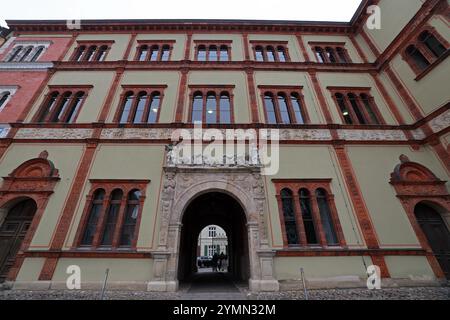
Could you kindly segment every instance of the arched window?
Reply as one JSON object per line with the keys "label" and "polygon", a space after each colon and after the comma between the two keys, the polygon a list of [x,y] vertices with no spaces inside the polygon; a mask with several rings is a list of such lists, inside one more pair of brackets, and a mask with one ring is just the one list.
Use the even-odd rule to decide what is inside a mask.
{"label": "arched window", "polygon": [[97,46],[90,46],[88,49],[88,50],[85,57],[83,59],[84,61],[88,61],[90,62],[94,60],[95,54],[97,50]]}
{"label": "arched window", "polygon": [[33,46],[30,46],[26,47],[23,51],[22,57],[21,55],[19,62],[20,61],[21,62],[27,61],[28,58],[33,49]]}
{"label": "arched window", "polygon": [[121,232],[120,241],[120,246],[124,247],[128,247],[132,245],[135,237],[135,231],[140,208],[140,204],[141,192],[138,190],[132,190],[128,195],[127,205],[123,224]]}
{"label": "arched window", "polygon": [[70,100],[72,93],[70,92],[65,92],[62,97],[62,98],[59,102],[52,117],[50,118],[50,122],[57,122],[62,121],[63,116],[70,102]]}
{"label": "arched window", "polygon": [[192,122],[201,122],[203,121],[202,116],[203,118],[203,96],[201,92],[198,92],[194,93],[194,94],[192,110]]}
{"label": "arched window", "polygon": [[288,189],[283,189],[280,194],[281,196],[282,207],[286,233],[287,241],[289,245],[295,245],[299,244],[299,240],[297,230],[297,225],[294,208],[293,197],[292,191]]}
{"label": "arched window", "polygon": [[40,46],[36,48],[35,48],[34,52],[31,57],[30,62],[34,62],[37,61],[40,56],[44,50],[45,48],[44,46]]}
{"label": "arched window", "polygon": [[147,59],[148,51],[148,47],[147,45],[143,45],[140,47],[138,61],[145,61]]}
{"label": "arched window", "polygon": [[229,61],[229,57],[228,48],[226,45],[222,45],[220,48],[220,61]]}
{"label": "arched window", "polygon": [[226,124],[230,124],[231,122],[231,104],[229,94],[226,92],[222,92],[220,98],[220,123]]}
{"label": "arched window", "polygon": [[209,55],[208,60],[211,61],[217,61],[218,59],[218,51],[217,46],[213,45],[209,47]]}
{"label": "arched window", "polygon": [[115,189],[111,194],[110,198],[109,205],[105,219],[105,223],[101,240],[100,244],[103,246],[110,246],[113,244],[114,232],[115,231],[120,209],[123,193],[121,189]]}
{"label": "arched window", "polygon": [[170,46],[168,45],[163,45],[162,50],[161,62],[162,61],[168,61],[170,56]]}
{"label": "arched window", "polygon": [[430,64],[430,63],[417,48],[413,45],[411,45],[406,49],[406,53],[408,56],[419,70],[420,71],[422,71],[426,69]]}
{"label": "arched window", "polygon": [[291,96],[291,103],[296,119],[296,123],[299,124],[304,124],[305,122],[303,110],[303,106],[302,108],[300,97],[296,93],[292,93]]}
{"label": "arched window", "polygon": [[150,56],[150,61],[157,61],[158,59],[159,50],[159,46],[155,45],[151,47]]}
{"label": "arched window", "polygon": [[255,49],[255,53],[256,61],[260,61],[260,62],[264,61],[264,58],[263,47],[259,46],[258,45]]}
{"label": "arched window", "polygon": [[200,45],[198,48],[197,59],[199,61],[206,61],[206,47],[204,45]]}
{"label": "arched window", "polygon": [[285,49],[284,47],[280,46],[277,48],[278,60],[278,61],[282,62],[286,62],[287,60]]}
{"label": "arched window", "polygon": [[323,50],[321,47],[315,47],[315,51],[317,59],[319,63],[324,63],[328,60],[325,57]]}
{"label": "arched window", "polygon": [[40,115],[38,119],[38,122],[44,122],[49,114],[51,113],[54,107],[59,94],[58,92],[53,92],[49,97],[43,109],[42,110]]}
{"label": "arched window", "polygon": [[348,97],[353,110],[359,122],[359,124],[367,124],[367,122],[362,112],[362,110],[360,110],[359,104],[358,104],[356,95],[352,93],[351,93],[347,95],[349,96]]}
{"label": "arched window", "polygon": [[138,95],[138,97],[136,109],[133,120],[133,123],[138,124],[138,123],[142,123],[142,119],[144,114],[147,100],[147,93],[145,92],[140,92]]}
{"label": "arched window", "polygon": [[210,92],[207,94],[206,111],[206,123],[208,124],[212,124],[217,122],[217,103],[216,96],[214,92]]}
{"label": "arched window", "polygon": [[6,102],[10,96],[10,93],[11,92],[8,91],[0,93],[0,110],[5,106]]}
{"label": "arched window", "polygon": [[446,52],[446,49],[442,43],[433,35],[429,32],[425,31],[419,35],[419,41],[423,43],[434,55],[437,59],[438,58]]}
{"label": "arched window", "polygon": [[17,59],[19,54],[22,50],[23,48],[22,46],[18,46],[14,48],[10,56],[6,62],[11,62],[16,61],[16,57]]}
{"label": "arched window", "polygon": [[350,61],[348,61],[346,53],[344,49],[340,47],[339,47],[337,48],[336,49],[336,50],[339,60],[340,63],[347,63]]}
{"label": "arched window", "polygon": [[287,101],[287,99],[284,93],[279,93],[278,96],[279,114],[280,112],[281,122],[284,124],[291,124],[291,118],[289,112]]}
{"label": "arched window", "polygon": [[275,62],[275,51],[273,47],[272,46],[268,46],[267,49],[266,54],[267,52],[267,58],[269,62]]}
{"label": "arched window", "polygon": [[336,63],[337,61],[334,50],[333,48],[328,47],[325,49],[329,60],[332,63]]}
{"label": "arched window", "polygon": [[264,96],[264,100],[266,111],[267,118],[267,122],[270,124],[275,124],[277,123],[277,119],[276,115],[275,106],[272,93],[266,93]]}
{"label": "arched window", "polygon": [[362,102],[363,102],[366,112],[370,118],[370,122],[373,124],[379,124],[380,122],[373,108],[371,98],[366,94],[361,94],[360,97]]}
{"label": "arched window", "polygon": [[100,47],[96,56],[96,61],[104,61],[105,58],[108,50],[108,46],[104,45]]}
{"label": "arched window", "polygon": [[94,237],[97,227],[98,221],[102,211],[103,203],[105,196],[105,191],[102,189],[97,189],[94,194],[91,207],[85,228],[81,242],[81,246],[88,246],[92,245]]}
{"label": "arched window", "polygon": [[299,192],[301,212],[302,214],[303,222],[306,235],[306,239],[308,244],[317,244],[319,243],[317,235],[313,218],[310,193],[308,189],[301,189]]}
{"label": "arched window", "polygon": [[127,92],[124,98],[122,109],[122,115],[121,113],[120,123],[127,123],[131,110],[133,103],[134,97],[134,93],[130,91],[128,92]]}
{"label": "arched window", "polygon": [[66,117],[67,121],[66,119],[65,122],[70,123],[74,122],[75,119],[78,113],[84,98],[84,94],[86,93],[80,91],[76,94],[71,106],[71,107]]}
{"label": "arched window", "polygon": [[339,107],[341,111],[343,117],[346,124],[353,124],[353,121],[346,103],[344,95],[340,93],[336,93],[335,96]]}
{"label": "arched window", "polygon": [[319,210],[321,218],[322,224],[326,239],[328,245],[334,245],[338,244],[338,240],[337,236],[332,219],[331,211],[328,202],[328,197],[327,193],[324,189],[320,188],[316,190],[316,197]]}
{"label": "arched window", "polygon": [[76,53],[73,58],[72,60],[77,61],[78,61],[78,62],[82,60],[83,54],[85,53],[86,47],[87,46],[80,46],[76,52]]}
{"label": "arched window", "polygon": [[160,97],[160,93],[158,92],[154,92],[151,97],[151,101],[149,113],[147,121],[147,123],[156,123],[158,118],[159,111],[161,98]]}

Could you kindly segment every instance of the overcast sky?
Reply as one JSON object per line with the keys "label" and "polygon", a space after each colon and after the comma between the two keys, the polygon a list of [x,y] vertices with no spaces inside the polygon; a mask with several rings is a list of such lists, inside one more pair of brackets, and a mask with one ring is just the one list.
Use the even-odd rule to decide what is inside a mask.
{"label": "overcast sky", "polygon": [[83,0],[2,0],[0,12],[0,24],[5,26],[5,20],[22,19],[184,19],[229,19],[296,20],[335,21],[349,21],[355,12],[361,0],[212,0]]}

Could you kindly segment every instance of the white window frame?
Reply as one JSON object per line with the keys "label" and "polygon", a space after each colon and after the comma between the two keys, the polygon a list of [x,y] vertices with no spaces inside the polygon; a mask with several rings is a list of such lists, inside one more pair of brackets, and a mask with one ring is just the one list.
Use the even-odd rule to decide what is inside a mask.
{"label": "white window frame", "polygon": [[[15,48],[19,47],[20,46],[24,48],[31,46],[33,47],[33,49],[29,55],[26,60],[19,62],[26,62],[31,63],[30,59],[34,56],[34,52],[36,51],[38,47],[44,47],[44,49],[37,58],[34,62],[38,62],[38,61],[46,51],[48,48],[52,43],[52,41],[15,41],[13,45],[9,49],[9,53],[5,56],[4,61],[4,62],[8,62],[9,59],[13,53]],[[8,63],[17,63],[20,61],[11,61]]]}
{"label": "white window frame", "polygon": [[9,97],[8,98],[3,105],[0,106],[0,112],[4,111],[3,110],[9,102],[15,93],[17,92],[18,88],[17,86],[0,86],[0,95],[7,91],[10,93]]}

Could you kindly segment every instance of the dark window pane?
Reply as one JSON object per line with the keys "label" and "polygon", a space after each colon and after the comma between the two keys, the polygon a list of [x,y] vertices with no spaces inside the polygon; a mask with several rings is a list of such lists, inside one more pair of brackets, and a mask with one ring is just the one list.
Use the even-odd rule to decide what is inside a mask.
{"label": "dark window pane", "polygon": [[267,58],[269,62],[274,62],[275,60],[275,51],[273,47],[268,47],[267,50]]}
{"label": "dark window pane", "polygon": [[327,195],[326,191],[322,189],[318,189],[316,192],[317,201],[320,213],[323,228],[328,245],[334,245],[338,244],[337,236],[333,224],[331,214],[327,199]]}
{"label": "dark window pane", "polygon": [[71,123],[75,120],[76,115],[77,115],[83,101],[84,96],[84,92],[79,92],[75,97],[74,101],[72,103],[71,109],[67,116],[67,118],[66,122]]}
{"label": "dark window pane", "polygon": [[90,47],[89,47],[88,51],[84,59],[86,61],[92,61],[95,55],[95,53],[97,49],[97,47],[96,46],[92,46]]}
{"label": "dark window pane", "polygon": [[222,95],[220,99],[220,123],[228,124],[231,123],[231,110],[230,99],[228,95]]}
{"label": "dark window pane", "polygon": [[278,56],[278,60],[281,62],[286,62],[287,58],[286,59],[285,49],[282,47],[278,47],[277,50]]}
{"label": "dark window pane", "polygon": [[256,61],[264,61],[264,58],[263,51],[262,47],[256,47],[255,49]]}
{"label": "dark window pane", "polygon": [[114,190],[111,196],[111,200],[110,204],[106,218],[105,225],[101,242],[101,245],[106,246],[111,246],[113,241],[114,232],[116,227],[118,217],[120,210],[120,206],[123,194],[123,191],[119,190]]}
{"label": "dark window pane", "polygon": [[122,229],[120,241],[120,246],[131,246],[135,235],[135,230],[138,216],[139,212],[139,201],[141,194],[139,190],[135,190],[129,193],[125,217]]}
{"label": "dark window pane", "polygon": [[138,102],[135,115],[133,121],[133,123],[142,123],[142,119],[145,111],[145,108],[147,100],[147,94],[144,92],[143,92],[139,94],[138,98]]}
{"label": "dark window pane", "polygon": [[316,234],[312,211],[310,195],[309,191],[303,188],[300,192],[300,203],[305,231],[308,244],[318,244],[318,239]]}
{"label": "dark window pane", "polygon": [[349,62],[346,55],[345,50],[342,48],[337,48],[337,52],[340,64],[341,63],[345,63]]}
{"label": "dark window pane", "polygon": [[124,102],[122,110],[123,110],[122,113],[120,121],[120,123],[126,123],[128,122],[128,118],[130,114],[134,98],[133,94],[132,92],[128,92],[126,96]]}
{"label": "dark window pane", "polygon": [[21,51],[23,47],[21,46],[17,46],[19,47],[15,47],[12,52],[9,58],[8,58],[7,62],[10,62],[15,61]]}
{"label": "dark window pane", "polygon": [[218,122],[216,121],[217,113],[217,105],[216,96],[214,95],[208,95],[207,99],[206,112],[206,123],[210,124]]}
{"label": "dark window pane", "polygon": [[50,122],[57,122],[61,121],[64,114],[68,106],[70,101],[71,94],[70,92],[66,92],[58,105],[56,111],[52,119],[50,119]]}
{"label": "dark window pane", "polygon": [[437,58],[444,54],[446,51],[446,49],[438,39],[433,35],[428,32],[423,32],[419,38],[421,42],[422,41]]}
{"label": "dark window pane", "polygon": [[30,61],[33,62],[37,61],[37,60],[40,56],[44,50],[46,48],[43,46],[38,46],[40,47],[36,48],[34,52],[32,57],[31,57]]}
{"label": "dark window pane", "polygon": [[106,57],[106,53],[108,49],[108,47],[106,46],[101,46],[98,53],[96,60],[99,61],[104,61],[105,57]]}
{"label": "dark window pane", "polygon": [[325,63],[326,60],[322,49],[323,48],[317,47],[315,49],[317,59],[319,63]]}
{"label": "dark window pane", "polygon": [[283,124],[290,124],[291,122],[291,121],[288,109],[286,97],[283,95],[279,95],[278,98],[278,102],[280,110],[279,109],[281,118]]}
{"label": "dark window pane", "polygon": [[360,124],[367,124],[367,122],[357,102],[356,96],[352,94],[349,94],[348,96],[354,112],[356,115]]}
{"label": "dark window pane", "polygon": [[294,94],[292,95],[291,96],[291,102],[296,118],[296,122],[299,124],[304,124],[305,122],[303,118],[302,109],[301,105],[300,104],[300,100],[298,96]]}
{"label": "dark window pane", "polygon": [[170,56],[170,47],[165,45],[164,47],[163,45],[163,48],[161,60],[164,61],[168,61]]}
{"label": "dark window pane", "polygon": [[339,106],[343,116],[346,124],[353,124],[353,120],[352,119],[346,103],[344,96],[341,94],[336,94],[336,96],[337,102]]}
{"label": "dark window pane", "polygon": [[153,94],[152,97],[149,113],[148,120],[147,122],[150,123],[156,123],[160,105],[160,97],[159,93],[155,93],[157,94]]}
{"label": "dark window pane", "polygon": [[2,108],[9,97],[10,96],[10,92],[6,91],[8,92],[2,92],[0,95],[0,109]]}
{"label": "dark window pane", "polygon": [[144,45],[140,48],[140,52],[138,60],[141,61],[145,61],[148,53],[148,47]]}
{"label": "dark window pane", "polygon": [[198,50],[197,59],[199,61],[206,61],[206,47],[202,46],[200,46]]}
{"label": "dark window pane", "polygon": [[33,48],[34,47],[30,46],[26,48],[25,48],[21,58],[20,57],[20,62],[26,61],[33,49]]}
{"label": "dark window pane", "polygon": [[209,61],[217,61],[218,59],[217,47],[215,46],[210,46],[209,51]]}
{"label": "dark window pane", "polygon": [[45,121],[45,120],[48,115],[48,114],[52,112],[55,105],[57,99],[59,95],[57,92],[55,92],[51,94],[49,99],[46,105],[44,110],[42,112],[39,119],[38,118],[38,122],[42,122]]}
{"label": "dark window pane", "polygon": [[226,46],[222,46],[220,50],[220,61],[227,61],[229,60],[228,47]]}
{"label": "dark window pane", "polygon": [[430,63],[415,46],[410,46],[407,50],[407,54],[413,59],[414,63],[418,66],[420,70],[425,70],[430,64]]}
{"label": "dark window pane", "polygon": [[159,48],[158,46],[154,46],[151,48],[150,61],[157,61],[159,52]]}
{"label": "dark window pane", "polygon": [[193,105],[192,112],[192,122],[202,122],[203,110],[203,98],[201,94],[199,95],[194,95]]}
{"label": "dark window pane", "polygon": [[285,224],[286,234],[289,245],[294,245],[299,244],[298,234],[297,231],[295,214],[294,210],[292,193],[289,189],[284,189],[281,193],[281,197],[283,213]]}
{"label": "dark window pane", "polygon": [[337,61],[334,50],[331,48],[326,48],[326,52],[330,62],[334,63],[338,62]]}
{"label": "dark window pane", "polygon": [[90,211],[89,216],[81,242],[81,245],[92,245],[93,239],[95,235],[96,230],[98,221],[102,210],[103,201],[105,194],[104,190],[100,189],[95,192],[93,199],[93,203]]}
{"label": "dark window pane", "polygon": [[363,94],[361,95],[361,99],[364,105],[366,111],[370,118],[372,124],[378,124],[380,123],[372,107],[370,98],[367,95]]}
{"label": "dark window pane", "polygon": [[274,103],[273,98],[271,95],[266,95],[264,99],[267,117],[267,120],[269,124],[276,124],[277,122],[276,116]]}

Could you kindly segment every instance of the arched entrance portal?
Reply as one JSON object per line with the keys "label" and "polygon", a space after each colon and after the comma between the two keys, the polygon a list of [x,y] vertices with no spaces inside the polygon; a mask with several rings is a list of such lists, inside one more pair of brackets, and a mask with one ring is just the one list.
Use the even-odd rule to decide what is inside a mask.
{"label": "arched entrance portal", "polygon": [[183,215],[180,242],[178,273],[178,278],[181,282],[189,281],[197,271],[197,253],[198,237],[201,231],[208,225],[217,225],[224,229],[228,237],[228,271],[236,281],[247,281],[250,277],[248,232],[246,216],[242,207],[234,198],[227,194],[218,192],[210,192],[201,195],[194,199],[188,206]]}
{"label": "arched entrance portal", "polygon": [[448,227],[442,218],[441,214],[430,205],[423,203],[419,203],[415,208],[414,213],[416,217],[417,221],[426,237],[435,257],[442,269],[447,279],[450,279],[450,233]]}
{"label": "arched entrance portal", "polygon": [[17,255],[37,210],[37,206],[33,199],[24,199],[4,210],[6,212],[6,216],[0,226],[0,283],[5,281],[11,268],[14,264]]}

